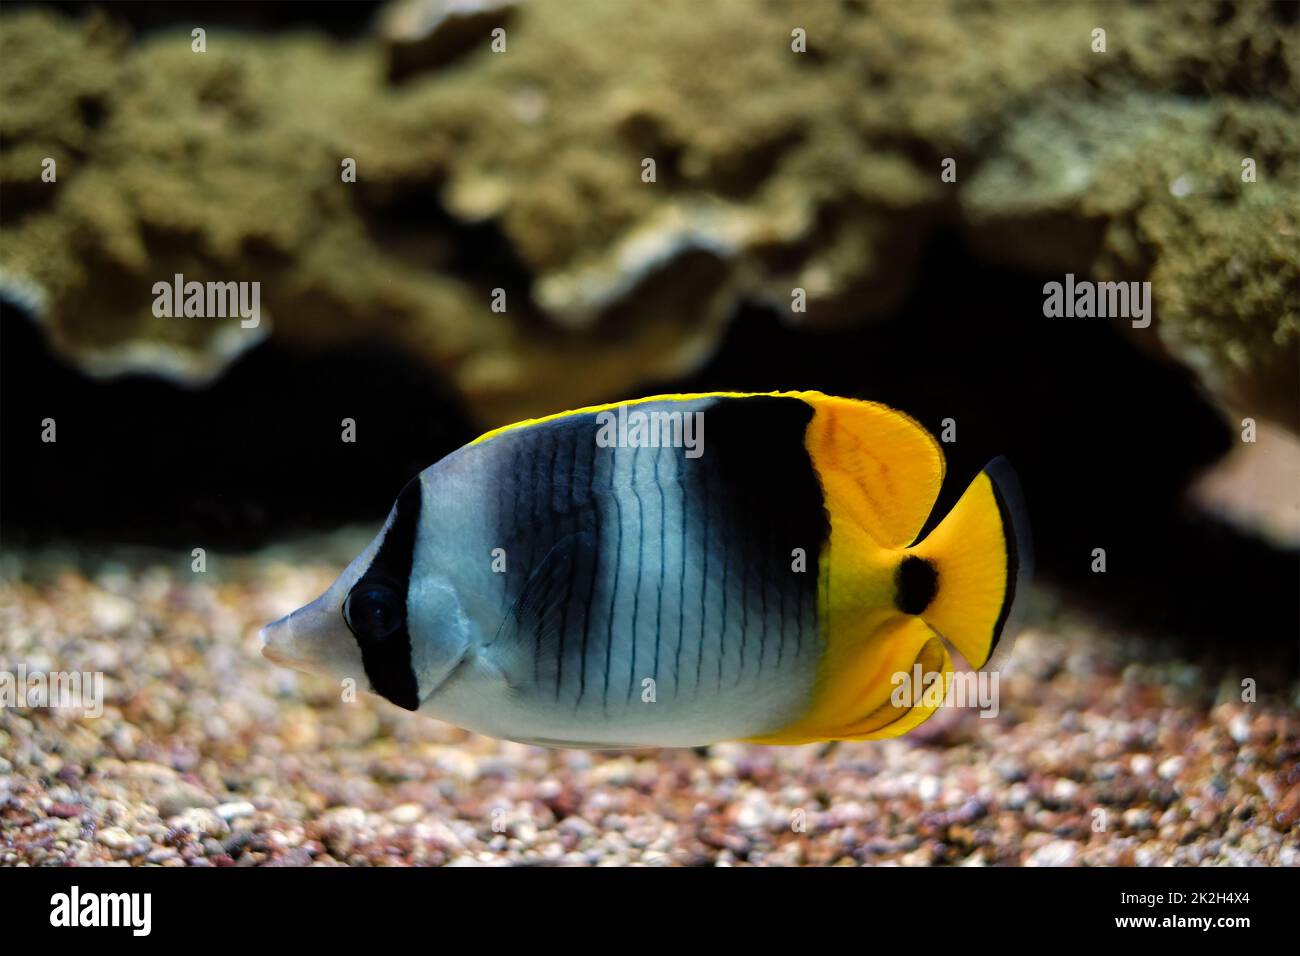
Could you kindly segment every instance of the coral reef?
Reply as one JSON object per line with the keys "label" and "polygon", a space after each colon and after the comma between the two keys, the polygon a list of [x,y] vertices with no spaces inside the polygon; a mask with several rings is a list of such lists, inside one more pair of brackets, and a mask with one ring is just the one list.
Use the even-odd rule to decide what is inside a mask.
{"label": "coral reef", "polygon": [[[450,377],[487,424],[610,396],[635,383],[681,375],[707,356],[739,301],[765,302],[789,313],[792,288],[806,289],[808,311],[790,317],[814,327],[884,315],[906,294],[924,241],[937,227],[961,228],[978,254],[1053,276],[1064,271],[1153,282],[1155,324],[1133,335],[1192,367],[1227,409],[1271,417],[1295,429],[1300,344],[1300,148],[1293,116],[1300,103],[1300,37],[1292,6],[1242,0],[1193,4],[851,3],[658,2],[652,10],[595,0],[557,4],[482,4],[481,16],[392,11],[375,33],[345,44],[303,31],[267,37],[210,29],[205,53],[192,52],[188,26],[133,38],[108,12],[77,20],[44,10],[7,12],[0,21],[0,185],[6,198],[0,257],[6,279],[43,290],[38,316],[56,349],[96,375],[146,369],[195,383],[208,379],[266,333],[305,349],[383,334]],[[178,272],[188,279],[262,282],[263,325],[154,317],[150,287]],[[505,24],[506,52],[489,49],[489,30]],[[44,158],[57,161],[57,183],[40,182]],[[940,180],[943,159],[956,160],[956,183]],[[1242,159],[1255,160],[1258,181],[1242,182]],[[806,53],[792,51],[792,30],[806,30]],[[1106,52],[1093,52],[1091,32],[1107,30]],[[356,183],[340,176],[345,158],[356,160]],[[655,159],[655,182],[642,182],[643,159]],[[493,311],[495,289],[504,290],[506,311]]]}

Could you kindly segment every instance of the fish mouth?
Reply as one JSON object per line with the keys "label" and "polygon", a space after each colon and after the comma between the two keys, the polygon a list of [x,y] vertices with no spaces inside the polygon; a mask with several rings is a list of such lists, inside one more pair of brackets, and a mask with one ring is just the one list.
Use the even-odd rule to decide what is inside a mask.
{"label": "fish mouth", "polygon": [[280,665],[292,666],[293,662],[288,656],[273,646],[266,642],[266,633],[264,628],[258,632],[264,643],[261,649],[262,656],[267,660]]}
{"label": "fish mouth", "polygon": [[358,677],[364,673],[364,664],[355,640],[346,626],[332,594],[328,592],[320,598],[261,628],[262,655],[267,661],[304,673],[335,679]]}

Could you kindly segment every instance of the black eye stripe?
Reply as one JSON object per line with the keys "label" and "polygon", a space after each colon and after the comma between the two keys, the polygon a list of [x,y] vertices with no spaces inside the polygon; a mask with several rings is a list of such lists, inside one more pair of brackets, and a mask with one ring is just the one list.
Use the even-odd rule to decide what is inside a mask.
{"label": "black eye stripe", "polygon": [[[418,681],[412,666],[410,637],[407,618],[407,598],[421,508],[421,485],[418,476],[403,489],[398,498],[393,519],[370,566],[353,586],[345,603],[344,621],[356,638],[371,689],[399,706],[413,711],[419,707]],[[358,616],[351,622],[347,611],[356,597],[358,605],[351,610],[385,614],[389,609],[380,605],[388,599],[378,597],[385,592],[392,596],[394,616],[400,618],[400,624],[381,636],[376,633],[384,627],[367,627]]]}

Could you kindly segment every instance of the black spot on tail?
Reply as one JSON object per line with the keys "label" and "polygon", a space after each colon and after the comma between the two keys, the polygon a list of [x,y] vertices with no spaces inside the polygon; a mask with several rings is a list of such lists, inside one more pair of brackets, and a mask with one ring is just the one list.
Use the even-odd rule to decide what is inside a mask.
{"label": "black spot on tail", "polygon": [[898,608],[905,613],[916,615],[923,613],[932,601],[937,591],[938,578],[934,568],[927,560],[909,554],[899,566],[896,577],[897,592],[895,601]]}

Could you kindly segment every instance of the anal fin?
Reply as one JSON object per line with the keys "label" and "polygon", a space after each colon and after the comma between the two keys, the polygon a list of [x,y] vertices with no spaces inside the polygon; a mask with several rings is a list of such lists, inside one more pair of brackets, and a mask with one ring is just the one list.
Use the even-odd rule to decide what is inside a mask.
{"label": "anal fin", "polygon": [[[949,652],[942,639],[932,632],[906,670],[906,683],[891,683],[891,698],[860,721],[846,729],[837,739],[860,740],[889,738],[901,736],[930,718],[942,706],[952,683],[954,668]],[[899,703],[894,702],[893,689],[906,687]],[[914,622],[908,622],[912,630],[917,630]],[[920,684],[916,681],[919,672]]]}
{"label": "anal fin", "polygon": [[[756,743],[791,744],[830,740],[861,740],[899,736],[928,719],[942,704],[952,680],[954,666],[943,640],[918,617],[895,615],[876,628],[858,647],[853,656],[839,659],[836,666],[823,674],[815,690],[813,704],[801,719],[774,733],[751,739]],[[907,675],[908,697],[896,704],[893,697],[902,680],[895,675]],[[913,688],[917,664],[921,666],[923,685]],[[940,682],[926,694],[931,682]]]}

